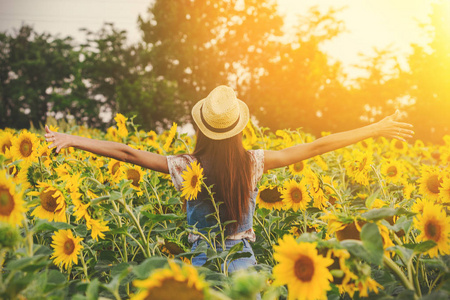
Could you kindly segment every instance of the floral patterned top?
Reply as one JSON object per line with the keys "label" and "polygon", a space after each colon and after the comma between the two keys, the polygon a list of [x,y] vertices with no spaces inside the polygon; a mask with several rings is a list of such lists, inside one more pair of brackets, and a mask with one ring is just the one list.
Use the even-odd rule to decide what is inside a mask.
{"label": "floral patterned top", "polygon": [[[196,161],[195,157],[186,153],[185,155],[177,155],[167,156],[168,167],[172,182],[177,190],[181,191],[183,179],[181,175],[193,161]],[[257,150],[249,150],[248,153],[250,154],[252,163],[252,191],[257,191],[257,182],[261,179],[264,169],[264,150],[259,149]],[[229,239],[246,239],[250,241],[255,242],[256,237],[252,227],[248,230],[226,237]],[[201,237],[199,235],[189,234],[188,240],[192,243],[199,239]]]}

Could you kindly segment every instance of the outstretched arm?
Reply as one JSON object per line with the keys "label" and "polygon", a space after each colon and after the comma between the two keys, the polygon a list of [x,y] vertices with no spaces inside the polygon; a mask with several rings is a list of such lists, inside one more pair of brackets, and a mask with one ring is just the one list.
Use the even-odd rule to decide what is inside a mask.
{"label": "outstretched arm", "polygon": [[302,144],[290,147],[277,151],[265,150],[265,171],[271,169],[283,167],[312,157],[318,155],[341,148],[371,137],[382,136],[390,138],[394,138],[405,141],[405,138],[411,138],[414,133],[411,129],[413,126],[407,123],[397,122],[399,115],[399,111],[387,117],[380,121],[357,129],[329,135],[318,139],[310,143]]}
{"label": "outstretched arm", "polygon": [[67,134],[51,131],[46,125],[45,128],[46,132],[45,137],[47,142],[54,142],[48,146],[50,149],[56,147],[57,154],[63,148],[73,147],[99,155],[108,157],[138,165],[149,169],[167,174],[168,172],[167,158],[165,156],[150,152],[136,149],[124,144],[110,141],[105,141]]}

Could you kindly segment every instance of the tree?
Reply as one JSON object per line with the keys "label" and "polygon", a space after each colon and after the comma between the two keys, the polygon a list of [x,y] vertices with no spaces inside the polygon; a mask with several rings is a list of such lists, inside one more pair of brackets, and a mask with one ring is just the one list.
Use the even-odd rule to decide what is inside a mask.
{"label": "tree", "polygon": [[343,119],[339,113],[349,111],[349,107],[341,108],[330,113],[328,106],[337,103],[342,104],[343,99],[346,99],[347,92],[341,83],[343,74],[340,64],[331,62],[327,54],[320,50],[321,44],[339,34],[343,29],[342,23],[335,18],[336,10],[332,9],[323,15],[316,7],[312,7],[307,16],[301,19],[296,32],[295,40],[289,43],[279,43],[271,53],[272,57],[264,65],[262,76],[253,80],[247,98],[252,109],[261,125],[274,129],[283,128],[294,128],[302,127],[309,132],[320,134],[321,130],[337,130],[335,120]]}
{"label": "tree", "polygon": [[431,37],[431,42],[426,46],[413,45],[413,52],[409,58],[410,72],[404,74],[403,79],[408,83],[409,89],[413,104],[408,109],[409,121],[415,125],[416,137],[428,141],[436,143],[442,142],[442,137],[446,134],[450,134],[450,32],[448,20],[448,14],[450,11],[450,3],[447,1],[441,1],[434,4],[430,18],[431,22],[429,26],[424,26]]}
{"label": "tree", "polygon": [[185,115],[184,121],[188,120],[189,111],[193,104],[219,84],[228,84],[234,86],[238,91],[239,97],[244,94],[241,90],[244,86],[243,82],[247,80],[258,71],[270,56],[266,50],[272,43],[273,37],[281,34],[282,19],[276,14],[276,3],[272,1],[259,1],[255,0],[245,1],[227,0],[229,1],[185,0],[171,1],[157,0],[149,10],[149,17],[147,21],[141,18],[139,20],[144,42],[148,44],[151,54],[152,72],[156,78],[162,77],[166,80],[176,82],[177,98],[173,100],[183,111]]}
{"label": "tree", "polygon": [[46,120],[48,111],[59,112],[63,114],[72,113],[94,115],[93,109],[81,109],[91,105],[79,92],[82,85],[81,79],[78,75],[78,52],[74,50],[71,37],[62,38],[52,37],[49,33],[38,34],[29,26],[23,25],[14,36],[4,34],[0,34],[0,121],[0,127],[28,128],[32,124],[36,126]]}
{"label": "tree", "polygon": [[94,101],[101,101],[102,110],[108,113],[112,116],[119,112],[129,117],[136,115],[135,123],[141,125],[145,130],[154,129],[157,125],[161,125],[177,118],[179,110],[175,106],[173,101],[174,85],[162,78],[156,78],[151,69],[150,60],[151,53],[146,49],[145,45],[139,44],[127,45],[126,36],[126,31],[114,28],[113,24],[106,24],[96,33],[85,30],[88,41],[82,45],[82,52],[84,56],[82,71],[82,76],[86,81],[89,87],[88,97]]}

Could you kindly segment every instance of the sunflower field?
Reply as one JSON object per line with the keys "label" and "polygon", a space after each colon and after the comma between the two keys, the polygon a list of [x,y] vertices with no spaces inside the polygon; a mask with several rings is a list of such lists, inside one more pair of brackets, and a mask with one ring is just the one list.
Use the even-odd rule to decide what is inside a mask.
{"label": "sunflower field", "polygon": [[[263,299],[450,299],[450,220],[449,214],[450,192],[450,136],[444,136],[441,144],[426,144],[419,140],[409,143],[381,138],[367,140],[290,166],[265,173],[260,181],[253,227],[257,238],[252,245],[258,264],[249,270],[229,274],[227,267],[231,261],[247,256],[241,242],[228,251],[219,251],[214,241],[222,242],[225,223],[210,227],[193,253],[188,240],[189,233],[199,233],[196,227],[187,226],[184,204],[204,187],[201,167],[193,165],[182,193],[175,190],[168,175],[143,169],[137,166],[71,148],[64,149],[58,154],[48,149],[43,129],[21,130],[3,129],[0,133],[0,299],[255,299],[258,295]],[[140,131],[131,119],[116,115],[117,124],[105,132],[62,122],[50,129],[82,136],[125,143],[134,148],[169,155],[193,152],[195,140],[186,134],[178,135],[176,123],[170,130],[160,133]],[[281,149],[296,144],[314,141],[315,137],[299,129],[271,131],[249,123],[243,133],[243,142],[246,149]],[[208,260],[203,268],[192,267],[189,260],[200,253],[206,253]]]}

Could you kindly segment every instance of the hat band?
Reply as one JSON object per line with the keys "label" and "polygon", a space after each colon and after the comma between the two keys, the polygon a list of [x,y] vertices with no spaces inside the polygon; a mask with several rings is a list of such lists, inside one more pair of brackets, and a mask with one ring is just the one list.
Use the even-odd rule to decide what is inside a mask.
{"label": "hat band", "polygon": [[213,127],[210,125],[208,123],[204,118],[202,110],[203,106],[203,104],[200,109],[200,116],[203,123],[206,128],[211,131],[217,133],[224,133],[229,131],[236,127],[239,122],[240,118],[239,114],[238,117],[236,121],[231,125],[225,128],[217,128]]}

